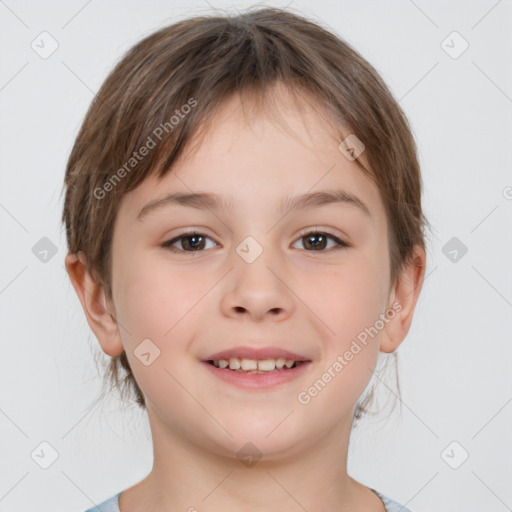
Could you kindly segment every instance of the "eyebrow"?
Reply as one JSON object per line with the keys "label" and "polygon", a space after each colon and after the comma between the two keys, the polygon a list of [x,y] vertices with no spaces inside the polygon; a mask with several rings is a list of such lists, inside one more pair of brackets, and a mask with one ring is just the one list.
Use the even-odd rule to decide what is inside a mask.
{"label": "eyebrow", "polygon": [[[137,216],[137,220],[142,221],[149,213],[161,208],[171,206],[185,206],[198,209],[221,210],[230,213],[234,205],[234,198],[231,196],[220,196],[216,194],[199,192],[197,193],[184,193],[176,192],[167,194],[161,198],[153,200],[146,204],[139,212]],[[370,210],[364,202],[356,196],[343,190],[326,190],[306,194],[293,197],[285,196],[279,206],[280,213],[294,209],[305,209],[313,207],[317,207],[329,204],[342,204],[356,206],[362,213],[371,218]]]}

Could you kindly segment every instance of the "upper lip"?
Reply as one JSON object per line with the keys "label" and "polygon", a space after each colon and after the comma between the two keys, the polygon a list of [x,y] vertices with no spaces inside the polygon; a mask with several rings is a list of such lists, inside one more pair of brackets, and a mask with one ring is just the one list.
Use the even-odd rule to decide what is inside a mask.
{"label": "upper lip", "polygon": [[270,359],[275,359],[282,358],[287,360],[302,361],[311,361],[306,357],[278,347],[261,347],[239,346],[215,353],[203,359],[204,362],[209,361],[217,361],[221,359],[228,360],[232,358],[259,360]]}

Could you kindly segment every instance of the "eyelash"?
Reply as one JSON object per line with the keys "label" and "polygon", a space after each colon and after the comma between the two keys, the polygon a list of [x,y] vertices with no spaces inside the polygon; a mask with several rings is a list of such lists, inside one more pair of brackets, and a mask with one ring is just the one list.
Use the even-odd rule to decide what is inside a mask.
{"label": "eyelash", "polygon": [[[203,233],[196,231],[189,231],[191,232],[186,232],[174,238],[163,243],[161,247],[168,249],[172,252],[177,253],[188,253],[203,252],[207,249],[190,251],[179,249],[171,245],[185,238],[196,236],[212,239]],[[312,230],[303,233],[296,239],[298,240],[313,235],[320,235],[325,236],[335,242],[338,245],[330,250],[336,250],[350,247],[350,245],[330,233],[318,230]],[[304,249],[308,252],[328,252],[330,251],[325,249],[321,250],[308,250]]]}

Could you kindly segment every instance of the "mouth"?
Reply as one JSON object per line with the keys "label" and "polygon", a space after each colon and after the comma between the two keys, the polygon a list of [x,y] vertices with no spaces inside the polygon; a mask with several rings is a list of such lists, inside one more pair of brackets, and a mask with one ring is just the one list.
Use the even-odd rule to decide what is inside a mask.
{"label": "mouth", "polygon": [[[276,361],[278,369],[282,369],[286,362],[290,361],[299,363],[311,360],[302,354],[295,353],[278,347],[261,347],[239,346],[212,354],[203,359],[204,362],[208,361],[214,364],[226,361],[229,363],[223,367],[229,366],[232,360],[237,360],[241,362],[245,360],[258,362],[263,361]],[[230,369],[237,369],[238,367]],[[270,364],[268,362],[266,366]]]}
{"label": "mouth", "polygon": [[312,361],[304,356],[277,348],[263,348],[255,349],[248,347],[240,347],[212,354],[200,362],[217,377],[224,381],[246,389],[260,389],[267,388],[288,382],[303,374],[311,365]]}
{"label": "mouth", "polygon": [[229,358],[231,359],[206,360],[205,362],[217,368],[224,369],[246,374],[265,374],[289,370],[311,361],[297,361],[290,359],[283,359],[285,358],[257,360],[245,358]]}

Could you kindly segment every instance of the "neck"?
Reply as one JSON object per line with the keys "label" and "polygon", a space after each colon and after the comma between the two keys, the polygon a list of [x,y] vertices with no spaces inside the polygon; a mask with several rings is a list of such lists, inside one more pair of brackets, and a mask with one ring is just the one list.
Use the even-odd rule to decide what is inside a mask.
{"label": "neck", "polygon": [[140,510],[166,512],[176,510],[210,512],[221,510],[232,510],[280,512],[284,510],[331,511],[343,512],[365,510],[359,505],[363,502],[375,506],[366,510],[384,511],[378,497],[347,474],[347,452],[352,418],[338,425],[318,441],[295,453],[274,455],[270,460],[264,456],[260,459],[247,457],[242,460],[235,454],[217,453],[214,448],[209,449],[165,425],[148,403],[148,409],[153,439],[154,460],[152,471],[142,482],[122,493],[120,501],[121,512]]}

